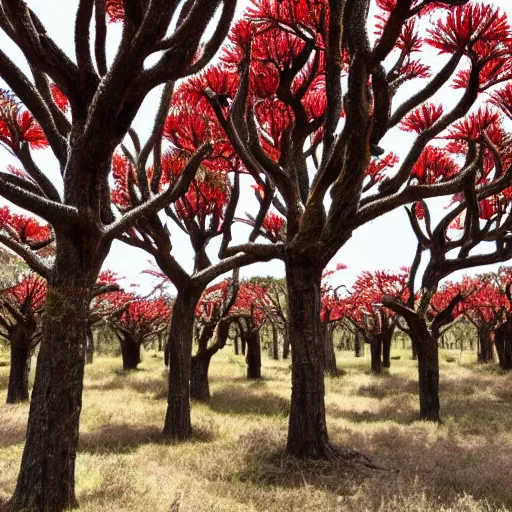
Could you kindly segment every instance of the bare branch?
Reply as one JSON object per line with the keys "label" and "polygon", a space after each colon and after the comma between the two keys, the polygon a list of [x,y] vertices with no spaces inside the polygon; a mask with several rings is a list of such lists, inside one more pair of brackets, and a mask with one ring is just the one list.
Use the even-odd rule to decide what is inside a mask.
{"label": "bare branch", "polygon": [[14,240],[10,237],[0,232],[0,242],[17,254],[27,263],[32,270],[46,279],[50,279],[51,268],[32,250],[27,246]]}

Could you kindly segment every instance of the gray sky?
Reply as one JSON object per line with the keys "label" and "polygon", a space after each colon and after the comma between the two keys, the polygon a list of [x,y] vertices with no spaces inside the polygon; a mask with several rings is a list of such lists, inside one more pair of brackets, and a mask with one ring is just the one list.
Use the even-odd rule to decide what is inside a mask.
{"label": "gray sky", "polygon": [[[409,225],[405,212],[401,208],[358,229],[349,241],[339,252],[329,266],[342,262],[349,266],[336,280],[350,284],[362,270],[396,269],[403,265],[410,265],[416,248],[416,240]],[[70,0],[28,0],[28,4],[34,9],[47,28],[48,32],[60,47],[74,60],[73,34],[75,13],[78,2]],[[149,256],[144,252],[115,242],[103,268],[110,268],[127,277],[128,282],[140,283],[140,291],[150,291],[151,279],[147,276],[139,276],[139,272],[148,267]],[[155,90],[148,96],[135,120],[135,127],[143,138],[149,133],[159,97],[159,91]],[[192,267],[193,253],[187,238],[180,230],[169,224],[172,228],[174,250],[179,261],[189,271]],[[383,141],[383,147],[400,155],[406,154],[414,137],[394,129]],[[284,268],[280,261],[250,266],[242,271],[242,275],[266,275],[283,276]],[[60,187],[60,178],[56,164],[49,149],[35,153],[38,163]],[[20,52],[0,30],[0,45],[28,75],[27,66]],[[243,216],[244,211],[255,211],[257,205],[246,177],[246,186],[241,188],[246,190],[241,199],[237,216]],[[120,35],[120,25],[110,25],[107,48],[115,48]],[[443,57],[438,57],[435,51],[421,56],[434,70],[443,64]],[[444,89],[441,97],[435,98],[448,105],[456,101],[460,92]],[[405,98],[415,92],[422,82],[416,80],[403,89],[400,96]],[[507,11],[512,21],[512,6],[510,0],[497,0],[492,3]],[[247,227],[236,226],[234,242],[246,240]],[[0,167],[4,168],[10,163],[17,163],[5,152],[0,149]],[[433,214],[439,216],[443,211],[443,201],[437,200],[433,204]],[[219,246],[215,242],[210,245],[209,254],[214,257]],[[251,2],[243,0],[239,2],[239,13]],[[485,268],[481,267],[476,272],[483,272]]]}

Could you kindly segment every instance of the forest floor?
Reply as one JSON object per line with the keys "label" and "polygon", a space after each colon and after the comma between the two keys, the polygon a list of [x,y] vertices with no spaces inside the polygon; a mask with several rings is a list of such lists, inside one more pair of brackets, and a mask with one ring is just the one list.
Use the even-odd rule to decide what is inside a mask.
{"label": "forest floor", "polygon": [[[166,374],[160,354],[146,353],[138,371],[120,372],[121,358],[98,357],[86,370],[79,452],[77,462],[77,490],[81,512],[137,511],[166,512],[304,512],[308,511],[357,512],[460,512],[503,511],[512,505],[512,375],[503,375],[492,366],[478,366],[473,363],[476,354],[441,351],[441,400],[444,422],[441,426],[416,421],[418,407],[415,363],[406,352],[399,352],[401,359],[392,361],[392,369],[380,376],[370,375],[368,357],[357,359],[347,353],[337,353],[338,366],[346,372],[343,376],[326,378],[326,400],[329,434],[335,445],[354,448],[370,456],[377,465],[400,469],[398,473],[385,471],[368,478],[355,478],[338,463],[304,463],[284,456],[290,389],[290,362],[263,359],[263,381],[247,382],[243,358],[226,353],[215,356],[211,368],[211,402],[193,405],[194,439],[179,445],[159,440],[166,406]],[[0,368],[0,500],[12,494],[21,456],[29,405],[5,406],[8,366]]]}

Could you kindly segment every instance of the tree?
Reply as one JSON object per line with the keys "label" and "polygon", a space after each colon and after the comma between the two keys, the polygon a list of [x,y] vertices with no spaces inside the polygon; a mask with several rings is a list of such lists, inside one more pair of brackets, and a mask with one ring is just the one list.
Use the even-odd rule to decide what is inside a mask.
{"label": "tree", "polygon": [[200,401],[207,401],[210,397],[208,374],[211,358],[225,346],[228,338],[231,324],[233,320],[230,311],[237,298],[239,288],[238,271],[235,271],[232,279],[227,279],[217,284],[210,286],[203,294],[196,308],[197,334],[197,350],[191,360],[191,373],[190,388],[191,398]]}
{"label": "tree", "polygon": [[382,366],[390,368],[390,353],[392,340],[395,327],[395,314],[387,308],[382,308],[382,301],[386,298],[406,303],[409,295],[408,283],[409,269],[404,267],[398,272],[378,271],[373,272],[364,271],[356,280],[350,294],[345,300],[345,315],[348,321],[352,323],[370,346],[371,354],[371,368],[373,373],[381,373]]}
{"label": "tree", "polygon": [[[430,142],[469,112],[484,84],[492,86],[508,77],[509,49],[503,43],[510,35],[506,17],[493,7],[459,1],[436,2],[408,0],[376,3],[381,10],[377,25],[377,40],[372,46],[367,31],[370,0],[347,2],[340,0],[292,1],[257,0],[230,33],[230,43],[220,67],[240,76],[235,95],[217,94],[211,86],[203,91],[236,152],[252,177],[265,176],[273,186],[263,195],[285,219],[284,257],[289,301],[289,333],[293,351],[291,407],[287,451],[300,457],[326,458],[337,455],[328,440],[325,418],[320,292],[322,271],[356,228],[396,208],[421,199],[458,192],[474,169],[472,154],[464,166],[429,183],[415,181],[416,166],[430,150]],[[419,119],[420,132],[402,161],[380,146],[385,134],[404,121],[409,125],[412,118]],[[398,91],[407,80],[430,77],[430,69],[413,56],[430,46],[451,57],[416,94],[401,103]],[[432,111],[424,104],[447,85],[452,76],[464,91],[455,106],[447,112],[438,107]],[[490,65],[501,65],[499,77],[488,73]],[[418,23],[419,16],[433,14],[422,23]],[[325,205],[328,191],[331,201],[327,211]]]}
{"label": "tree", "polygon": [[324,349],[324,372],[334,375],[338,373],[334,348],[333,339],[334,328],[336,324],[345,314],[345,303],[340,298],[337,291],[345,286],[333,287],[329,280],[329,278],[338,272],[347,268],[345,264],[338,264],[334,270],[325,270],[322,276],[321,299],[321,309],[320,316]]}
{"label": "tree", "polygon": [[499,363],[502,369],[508,370],[512,368],[511,350],[510,346],[511,334],[511,314],[510,289],[511,269],[507,267],[501,267],[495,272],[489,272],[472,279],[470,285],[476,290],[465,302],[464,309],[466,315],[477,329],[478,335],[478,362],[492,362],[493,346],[496,347]]}
{"label": "tree", "polygon": [[141,361],[141,347],[150,339],[166,328],[170,314],[170,310],[164,298],[148,299],[132,294],[118,293],[112,298],[108,298],[115,303],[114,310],[108,316],[108,321],[120,343],[124,370],[135,370]]}
{"label": "tree", "polygon": [[107,307],[113,303],[109,300],[111,293],[120,292],[121,290],[118,282],[120,278],[116,273],[110,270],[100,272],[97,282],[93,291],[93,297],[90,304],[87,331],[87,342],[85,354],[87,364],[92,364],[93,360],[95,347],[94,343],[93,328],[103,319],[110,314],[111,307]]}
{"label": "tree", "polygon": [[[408,285],[410,293],[406,305],[389,298],[384,299],[384,304],[404,317],[409,327],[408,333],[417,352],[418,358],[420,404],[420,418],[440,422],[438,340],[442,329],[456,318],[459,305],[470,291],[460,290],[441,305],[435,306],[433,300],[440,300],[436,294],[441,281],[455,271],[508,260],[512,254],[512,247],[508,229],[512,218],[506,211],[509,200],[510,157],[500,118],[488,111],[480,110],[457,125],[450,134],[450,146],[454,152],[462,151],[461,145],[469,146],[469,157],[474,159],[474,168],[468,176],[463,193],[457,196],[455,205],[433,228],[429,208],[425,202],[416,203],[413,208],[407,211],[413,230],[418,240],[418,246],[412,266]],[[428,251],[428,260],[422,276],[420,292],[416,295],[414,290],[423,251]],[[494,251],[485,251],[483,243],[487,241],[495,241]],[[446,159],[441,165],[445,168],[455,164]],[[439,161],[430,167],[433,178]],[[464,223],[460,219],[464,212],[465,216]],[[480,253],[474,254],[478,248]]]}
{"label": "tree", "polygon": [[[190,414],[190,394],[191,362],[195,310],[201,295],[210,282],[227,272],[254,262],[271,260],[279,254],[279,244],[261,246],[252,243],[262,226],[268,226],[268,203],[262,199],[256,223],[250,235],[248,246],[229,254],[232,226],[240,192],[240,174],[246,171],[204,98],[197,91],[207,84],[221,95],[231,95],[236,88],[237,74],[217,73],[215,67],[182,83],[176,91],[169,105],[169,94],[159,107],[159,133],[167,143],[167,147],[160,146],[154,156],[153,165],[148,165],[146,152],[135,148],[135,155],[123,149],[125,156],[116,156],[116,189],[113,196],[117,204],[126,211],[137,209],[146,196],[180,175],[186,161],[210,140],[216,141],[184,195],[173,205],[165,208],[165,213],[172,222],[165,225],[157,215],[149,216],[120,238],[123,242],[144,250],[153,256],[160,270],[154,273],[158,277],[168,279],[178,291],[174,305],[167,348],[169,371],[168,405],[164,427],[164,436],[179,440],[188,438],[192,430]],[[180,264],[172,248],[173,230],[169,225],[181,230],[188,236],[195,255],[193,271],[188,272]],[[214,238],[220,238],[219,261],[213,261],[206,250]]]}
{"label": "tree", "polygon": [[487,363],[493,360],[494,332],[503,316],[503,312],[506,308],[506,301],[504,295],[500,293],[491,273],[473,278],[470,282],[472,287],[475,291],[465,302],[465,315],[476,328],[478,337],[477,344],[477,358],[478,362]]}
{"label": "tree", "polygon": [[261,379],[261,357],[260,330],[265,320],[265,308],[264,304],[268,307],[268,301],[267,294],[268,286],[265,279],[254,278],[242,282],[235,301],[230,311],[230,317],[236,324],[241,336],[242,342],[246,347],[247,379]]}
{"label": "tree", "polygon": [[10,370],[8,387],[7,402],[11,404],[29,400],[28,380],[33,352],[40,340],[40,316],[45,302],[47,287],[45,280],[34,274],[28,274],[17,284],[0,292],[0,327],[2,336],[8,340],[10,347]]}
{"label": "tree", "polygon": [[[153,195],[137,208],[120,217],[111,208],[109,180],[113,151],[123,140],[147,94],[161,84],[170,83],[200,70],[213,56],[227,33],[236,5],[234,0],[198,0],[187,3],[176,23],[174,17],[183,2],[103,1],[81,0],[78,4],[75,26],[74,61],[58,47],[40,20],[24,0],[1,0],[0,5],[0,28],[20,50],[32,75],[32,80],[4,52],[0,50],[0,77],[11,90],[7,104],[0,109],[2,142],[18,159],[23,168],[23,177],[11,172],[0,173],[0,194],[7,200],[51,223],[56,243],[55,259],[50,263],[43,262],[24,245],[2,241],[26,260],[36,272],[48,279],[48,294],[42,321],[42,337],[25,446],[18,483],[10,503],[11,510],[59,511],[75,505],[74,474],[81,402],[88,307],[98,274],[114,238],[132,226],[137,219],[158,210],[179,198],[210,148],[206,145],[190,159],[179,179],[161,192]],[[50,148],[60,166],[63,196],[32,158],[31,149],[44,146]],[[107,21],[109,17],[122,23],[122,36],[111,65],[106,59]],[[221,17],[210,38],[203,45],[203,35],[221,4]],[[145,67],[146,58],[159,52],[155,64]],[[159,137],[152,137],[145,146],[151,152]],[[60,110],[69,104],[68,113]]]}

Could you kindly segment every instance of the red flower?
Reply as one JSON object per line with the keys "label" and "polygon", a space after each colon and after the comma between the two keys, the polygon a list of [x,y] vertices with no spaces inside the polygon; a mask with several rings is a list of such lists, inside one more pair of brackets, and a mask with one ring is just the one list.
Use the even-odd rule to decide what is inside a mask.
{"label": "red flower", "polygon": [[405,117],[401,123],[400,128],[405,131],[420,133],[425,130],[433,126],[443,115],[443,106],[432,103],[426,103],[412,111],[412,112]]}

